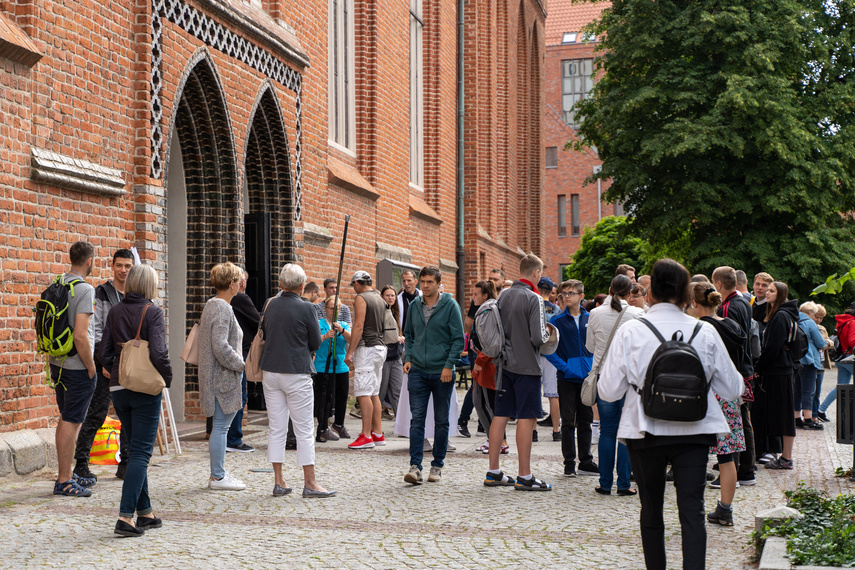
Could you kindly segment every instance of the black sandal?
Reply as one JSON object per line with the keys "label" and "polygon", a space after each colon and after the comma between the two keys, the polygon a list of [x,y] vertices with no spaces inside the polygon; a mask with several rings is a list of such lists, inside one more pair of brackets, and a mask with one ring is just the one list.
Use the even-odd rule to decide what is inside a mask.
{"label": "black sandal", "polygon": [[637,495],[638,491],[634,489],[630,488],[626,489],[618,489],[617,491],[617,495],[622,496],[633,496]]}
{"label": "black sandal", "polygon": [[72,479],[61,483],[58,481],[55,482],[55,486],[53,491],[53,495],[71,496],[80,497],[91,497],[92,491],[79,485],[75,479]]}
{"label": "black sandal", "polygon": [[606,490],[599,486],[598,485],[595,489],[595,490],[598,494],[605,495],[609,495],[611,494],[611,490]]}

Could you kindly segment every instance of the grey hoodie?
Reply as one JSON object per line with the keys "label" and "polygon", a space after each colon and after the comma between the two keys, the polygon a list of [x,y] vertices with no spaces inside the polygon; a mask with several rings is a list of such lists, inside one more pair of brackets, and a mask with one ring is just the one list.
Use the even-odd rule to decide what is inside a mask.
{"label": "grey hoodie", "polygon": [[542,373],[539,356],[539,348],[549,340],[542,298],[523,282],[517,279],[510,288],[501,292],[500,313],[505,336],[503,368],[509,372],[540,377]]}

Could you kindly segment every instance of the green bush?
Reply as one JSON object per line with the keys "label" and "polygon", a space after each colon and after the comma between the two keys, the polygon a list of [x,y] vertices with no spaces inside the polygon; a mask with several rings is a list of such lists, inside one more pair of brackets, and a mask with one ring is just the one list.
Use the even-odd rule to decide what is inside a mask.
{"label": "green bush", "polygon": [[855,495],[840,495],[834,499],[830,499],[825,492],[800,485],[797,491],[787,491],[788,506],[799,510],[805,517],[801,519],[789,519],[776,527],[765,526],[762,531],[755,532],[755,540],[759,551],[769,536],[779,536],[787,538],[787,550],[791,563],[795,565],[812,565],[846,567],[855,567]]}

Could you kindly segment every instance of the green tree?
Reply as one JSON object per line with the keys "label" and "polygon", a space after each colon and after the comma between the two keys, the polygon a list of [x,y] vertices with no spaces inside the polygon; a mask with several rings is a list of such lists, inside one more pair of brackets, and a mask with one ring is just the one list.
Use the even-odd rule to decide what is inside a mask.
{"label": "green tree", "polygon": [[615,0],[591,29],[601,42],[596,72],[602,74],[590,97],[577,104],[581,141],[571,146],[595,145],[604,166],[596,177],[613,181],[605,199],[623,202],[632,222],[633,233],[646,237],[653,250],[666,250],[689,234],[684,261],[694,271],[707,272],[724,263],[744,270],[750,275],[762,270],[789,284],[793,295],[804,297],[828,275],[855,266],[855,234],[851,215],[840,214],[855,211],[855,137],[853,103],[855,99],[855,9],[849,0]]}
{"label": "green tree", "polygon": [[565,270],[565,278],[577,279],[583,282],[586,292],[586,297],[590,299],[597,293],[607,293],[616,268],[619,264],[628,264],[634,267],[640,272],[645,265],[644,256],[647,245],[641,238],[630,234],[626,217],[609,216],[602,219],[592,228],[586,229],[582,235],[580,247],[572,257],[572,263]]}

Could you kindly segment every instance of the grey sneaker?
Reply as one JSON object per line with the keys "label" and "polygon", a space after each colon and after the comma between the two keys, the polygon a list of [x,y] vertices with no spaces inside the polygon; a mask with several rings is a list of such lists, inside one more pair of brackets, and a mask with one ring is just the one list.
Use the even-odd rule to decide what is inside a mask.
{"label": "grey sneaker", "polygon": [[707,514],[707,518],[709,522],[718,524],[724,526],[733,526],[733,513],[731,509],[725,509],[720,506],[722,505],[717,505],[715,510]]}
{"label": "grey sneaker", "polygon": [[404,476],[404,481],[410,484],[418,485],[423,483],[422,473],[420,469],[415,465],[411,465],[409,472]]}
{"label": "grey sneaker", "polygon": [[440,482],[442,478],[441,472],[441,468],[432,466],[430,470],[430,473],[427,480],[429,482]]}

